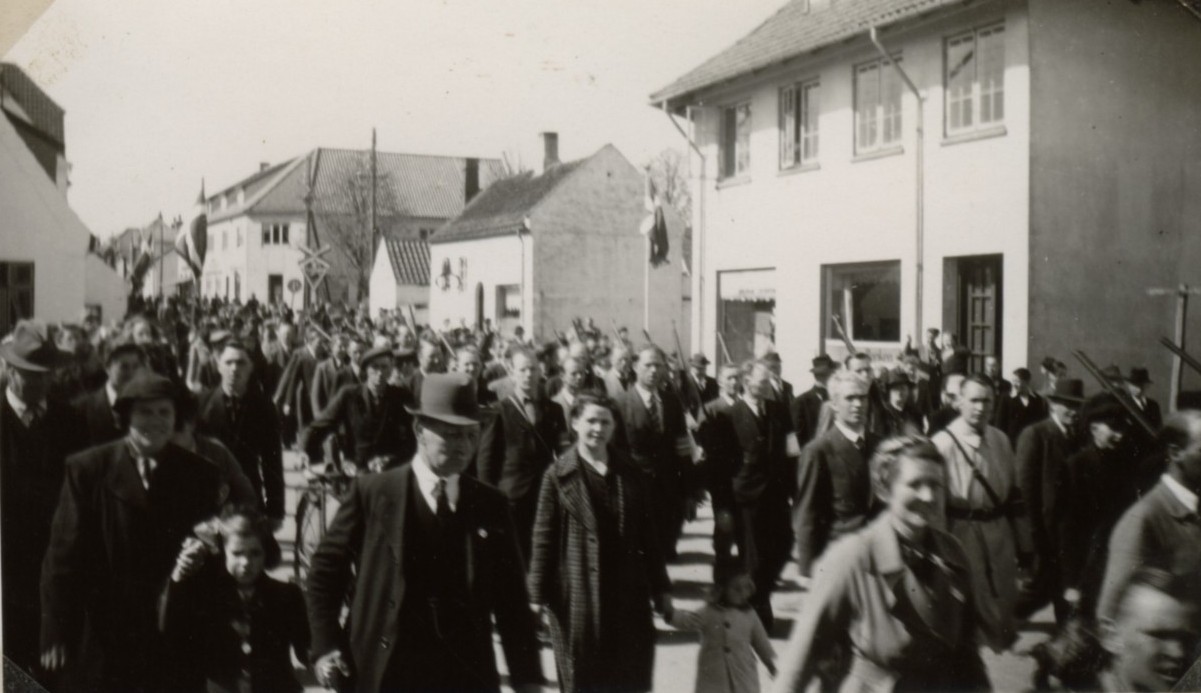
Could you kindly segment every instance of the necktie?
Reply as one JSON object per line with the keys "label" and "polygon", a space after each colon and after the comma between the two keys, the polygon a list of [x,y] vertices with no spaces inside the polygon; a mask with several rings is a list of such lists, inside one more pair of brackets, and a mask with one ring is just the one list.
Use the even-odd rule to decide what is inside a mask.
{"label": "necktie", "polygon": [[153,458],[147,457],[142,457],[138,459],[138,470],[144,486],[146,490],[149,490],[151,483],[157,464]]}
{"label": "necktie", "polygon": [[663,427],[659,400],[657,396],[652,396],[649,402],[648,413],[650,421],[654,430],[661,433]]}
{"label": "necktie", "polygon": [[528,398],[523,398],[523,407],[525,415],[531,424],[535,424],[537,420],[537,411],[532,399]]}
{"label": "necktie", "polygon": [[446,480],[439,478],[434,487],[433,494],[435,502],[435,513],[437,518],[440,523],[444,523],[449,520],[452,514],[446,488]]}
{"label": "necktie", "polygon": [[227,406],[229,413],[231,423],[237,424],[240,418],[240,403],[239,398],[230,395],[227,399]]}
{"label": "necktie", "polygon": [[866,446],[864,437],[860,436],[855,440],[855,446],[857,450],[861,456],[865,453]]}

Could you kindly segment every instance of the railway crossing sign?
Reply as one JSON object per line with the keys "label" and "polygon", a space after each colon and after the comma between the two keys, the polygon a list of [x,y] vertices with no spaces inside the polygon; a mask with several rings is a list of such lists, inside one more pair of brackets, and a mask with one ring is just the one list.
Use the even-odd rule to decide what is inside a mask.
{"label": "railway crossing sign", "polygon": [[312,248],[301,246],[300,249],[304,256],[298,263],[306,280],[310,287],[317,288],[325,278],[331,266],[329,262],[322,257],[331,250],[331,246],[324,246],[317,248]]}

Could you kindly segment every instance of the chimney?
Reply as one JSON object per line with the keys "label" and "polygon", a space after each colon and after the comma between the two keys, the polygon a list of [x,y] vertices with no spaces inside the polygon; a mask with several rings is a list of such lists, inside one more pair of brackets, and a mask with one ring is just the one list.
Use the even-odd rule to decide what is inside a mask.
{"label": "chimney", "polygon": [[261,172],[267,170],[270,166],[269,162],[260,162],[260,167],[259,171]]}
{"label": "chimney", "polygon": [[480,191],[479,168],[479,160],[476,158],[467,158],[465,165],[465,183],[464,198],[465,204],[470,202]]}
{"label": "chimney", "polygon": [[558,134],[554,132],[543,132],[541,135],[544,145],[544,151],[543,172],[560,163],[558,155]]}

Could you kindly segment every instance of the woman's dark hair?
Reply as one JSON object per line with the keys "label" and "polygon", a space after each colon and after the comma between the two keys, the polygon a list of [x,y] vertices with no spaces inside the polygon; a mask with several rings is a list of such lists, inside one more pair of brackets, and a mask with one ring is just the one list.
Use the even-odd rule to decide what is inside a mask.
{"label": "woman's dark hair", "polygon": [[608,396],[592,392],[582,392],[576,396],[570,411],[570,417],[572,421],[578,419],[584,412],[588,406],[597,406],[606,409],[616,418],[616,407],[614,402]]}
{"label": "woman's dark hair", "polygon": [[873,491],[878,498],[886,499],[891,491],[891,486],[896,477],[900,461],[904,458],[922,459],[945,467],[945,460],[931,441],[923,436],[913,435],[905,435],[886,439],[877,447],[870,461],[869,467]]}
{"label": "woman's dark hair", "polygon": [[278,566],[282,559],[282,551],[273,533],[271,520],[256,509],[240,507],[227,507],[220,515],[196,526],[193,531],[199,539],[206,544],[214,554],[223,554],[226,541],[234,537],[259,539],[265,554],[264,569],[269,570]]}

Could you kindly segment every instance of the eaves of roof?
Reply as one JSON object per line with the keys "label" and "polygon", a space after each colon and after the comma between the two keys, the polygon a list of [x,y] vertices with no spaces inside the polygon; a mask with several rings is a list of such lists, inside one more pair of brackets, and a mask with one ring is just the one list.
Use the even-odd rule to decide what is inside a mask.
{"label": "eaves of roof", "polygon": [[949,7],[969,4],[974,0],[830,0],[830,6],[823,9],[810,11],[809,0],[792,0],[749,34],[650,96],[651,104],[675,110],[695,100],[698,92],[786,62],[800,56],[861,35],[873,27],[881,28]]}

